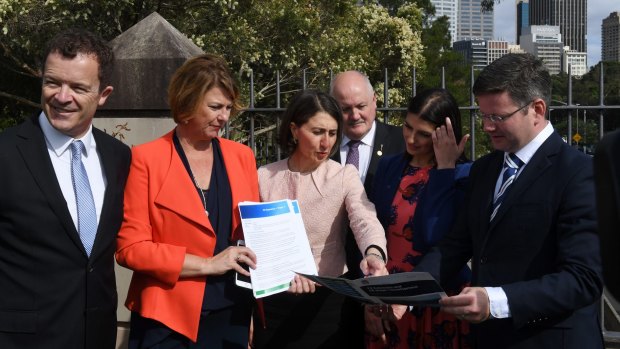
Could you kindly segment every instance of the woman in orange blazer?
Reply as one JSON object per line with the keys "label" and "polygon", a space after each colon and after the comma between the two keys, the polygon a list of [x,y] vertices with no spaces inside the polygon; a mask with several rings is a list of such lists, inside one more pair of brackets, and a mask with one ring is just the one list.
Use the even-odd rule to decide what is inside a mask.
{"label": "woman in orange blazer", "polygon": [[220,130],[238,108],[238,90],[224,60],[217,56],[207,54],[190,59],[173,74],[168,92],[171,111],[177,126],[173,131],[154,141],[133,148],[133,158],[125,192],[124,219],[118,238],[116,258],[120,264],[134,271],[126,303],[132,314],[129,348],[218,348],[235,343],[231,348],[247,348],[250,318],[253,299],[250,291],[234,285],[234,272],[250,275],[242,266],[256,267],[256,256],[250,249],[235,245],[243,236],[238,209],[239,201],[258,201],[257,171],[253,153],[247,146],[218,137]]}

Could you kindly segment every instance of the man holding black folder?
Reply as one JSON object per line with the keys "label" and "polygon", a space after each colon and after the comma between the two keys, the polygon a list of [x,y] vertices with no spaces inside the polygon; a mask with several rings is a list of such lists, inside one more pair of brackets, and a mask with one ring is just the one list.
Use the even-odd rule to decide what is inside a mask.
{"label": "man holding black folder", "polygon": [[601,269],[591,159],[566,144],[546,119],[547,106],[551,98],[551,78],[542,63],[529,54],[509,54],[495,61],[483,70],[474,84],[474,92],[478,101],[483,129],[490,137],[495,151],[475,161],[470,173],[470,183],[462,210],[454,228],[434,251],[428,254],[417,270],[434,270],[444,280],[449,280],[470,258],[473,274],[472,287],[466,288],[457,296],[443,298],[440,302],[442,309],[472,323],[471,329],[476,348],[575,348],[603,348],[598,301],[603,287]]}

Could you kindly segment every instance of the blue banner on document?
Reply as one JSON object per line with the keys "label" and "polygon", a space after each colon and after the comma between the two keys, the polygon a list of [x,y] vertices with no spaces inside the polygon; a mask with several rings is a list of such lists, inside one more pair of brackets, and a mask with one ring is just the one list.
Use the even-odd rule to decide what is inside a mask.
{"label": "blue banner on document", "polygon": [[287,200],[282,200],[284,201],[280,201],[265,203],[260,203],[249,205],[241,205],[239,206],[241,218],[246,219],[274,216],[282,214],[288,214],[290,210]]}

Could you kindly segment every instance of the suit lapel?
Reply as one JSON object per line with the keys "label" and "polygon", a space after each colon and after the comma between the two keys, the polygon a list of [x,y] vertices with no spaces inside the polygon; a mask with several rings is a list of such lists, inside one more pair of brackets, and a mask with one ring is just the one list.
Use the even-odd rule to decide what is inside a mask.
{"label": "suit lapel", "polygon": [[489,227],[491,231],[514,204],[518,202],[519,200],[533,183],[540,178],[544,171],[546,171],[552,164],[548,156],[557,153],[562,141],[555,132],[546,140],[534,154],[526,166],[511,186],[507,195],[500,206],[496,215]]}
{"label": "suit lapel", "polygon": [[113,201],[116,194],[116,188],[121,185],[118,181],[119,179],[117,174],[119,169],[117,160],[114,156],[114,147],[109,143],[109,139],[104,136],[103,132],[93,127],[93,136],[97,144],[96,148],[99,156],[103,172],[107,183],[103,201],[101,213],[99,219],[96,237],[93,246],[90,258],[96,257],[104,244],[104,239],[116,238],[116,234],[107,234],[108,228],[108,223],[111,223],[109,219],[112,210],[116,209]]}
{"label": "suit lapel", "polygon": [[[368,169],[365,181],[365,186],[367,189],[369,185],[372,185],[372,181],[378,165],[380,159],[383,154],[384,141],[388,135],[386,127],[379,121],[375,121],[376,125],[375,137],[374,138],[372,151],[370,155],[370,160]],[[381,155],[378,154],[379,150],[382,150]]]}
{"label": "suit lapel", "polygon": [[488,233],[490,228],[489,221],[492,209],[492,203],[497,179],[501,171],[503,164],[503,152],[497,151],[492,154],[487,163],[486,168],[482,169],[484,173],[482,183],[478,192],[479,200],[482,204],[479,206],[482,208],[479,213],[479,217],[480,231],[483,232]]}
{"label": "suit lapel", "polygon": [[19,133],[21,140],[17,143],[17,148],[23,160],[42,193],[49,204],[49,208],[57,215],[65,231],[76,246],[86,255],[84,248],[72,219],[65,200],[56,177],[49,155],[43,133],[38,123],[38,117],[34,117],[25,121]]}
{"label": "suit lapel", "polygon": [[220,139],[220,148],[230,186],[232,201],[232,205],[231,209],[232,215],[232,230],[230,238],[233,240],[242,239],[241,235],[237,236],[237,231],[236,227],[240,226],[241,222],[240,214],[237,208],[239,202],[244,201],[243,195],[247,195],[247,193],[251,192],[251,183],[248,183],[248,176],[240,176],[235,174],[244,172],[244,167],[238,154],[233,147],[226,146],[226,142],[229,140]]}
{"label": "suit lapel", "polygon": [[155,204],[162,206],[202,226],[212,234],[215,235],[214,231],[208,218],[204,211],[204,206],[199,197],[196,189],[175,149],[172,140],[172,133],[169,133],[167,139],[169,145],[168,149],[162,149],[162,161],[166,161],[163,158],[167,153],[168,157],[168,171],[164,179],[160,190],[155,199]]}

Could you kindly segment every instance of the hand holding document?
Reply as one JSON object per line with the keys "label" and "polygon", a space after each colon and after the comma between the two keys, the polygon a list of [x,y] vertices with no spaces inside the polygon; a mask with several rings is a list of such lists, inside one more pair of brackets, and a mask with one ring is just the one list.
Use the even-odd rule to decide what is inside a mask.
{"label": "hand holding document", "polygon": [[354,280],[350,280],[342,278],[321,277],[314,275],[301,275],[332,290],[333,291],[354,298],[363,303],[384,304],[400,304],[422,306],[438,306],[438,300],[447,296],[436,280],[428,272],[406,272],[382,276],[362,278]]}
{"label": "hand holding document", "polygon": [[256,299],[287,290],[296,272],[308,275],[316,275],[317,271],[309,244],[297,200],[281,200],[279,201],[258,203],[252,202],[239,202],[239,207],[246,246],[250,248],[257,255],[257,269],[250,269],[252,290]]}

